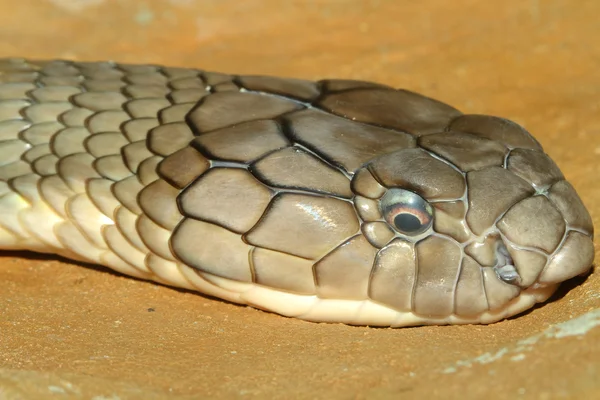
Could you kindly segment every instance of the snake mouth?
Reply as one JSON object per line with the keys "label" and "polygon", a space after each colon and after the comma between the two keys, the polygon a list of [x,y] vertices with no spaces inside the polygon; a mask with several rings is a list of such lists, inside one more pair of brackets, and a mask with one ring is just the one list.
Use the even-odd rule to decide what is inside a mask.
{"label": "snake mouth", "polygon": [[500,234],[496,232],[492,232],[484,237],[473,241],[465,246],[465,250],[466,254],[475,260],[482,268],[493,269],[498,279],[503,282],[512,285],[519,286],[523,286],[523,279],[519,272],[519,266],[515,265],[515,261],[509,251],[507,245]]}
{"label": "snake mouth", "polygon": [[514,261],[509,252],[506,245],[500,237],[496,243],[496,247],[495,251],[496,261],[493,268],[498,278],[506,283],[514,285],[520,285],[521,281],[521,278],[514,264]]}

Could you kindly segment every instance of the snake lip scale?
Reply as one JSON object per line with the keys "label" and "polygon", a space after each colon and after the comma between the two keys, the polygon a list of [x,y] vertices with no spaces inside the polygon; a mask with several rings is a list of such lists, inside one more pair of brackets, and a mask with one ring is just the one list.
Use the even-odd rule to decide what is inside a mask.
{"label": "snake lip scale", "polygon": [[533,136],[517,123],[494,116],[465,114],[451,106],[417,93],[372,82],[335,79],[313,81],[267,76],[232,75],[193,69],[151,65],[0,58],[0,247],[61,255],[68,258],[102,265],[127,275],[183,288],[284,315],[314,321],[390,327],[441,324],[491,323],[517,314],[548,298],[562,282],[589,271],[594,258],[592,219],[578,194]]}

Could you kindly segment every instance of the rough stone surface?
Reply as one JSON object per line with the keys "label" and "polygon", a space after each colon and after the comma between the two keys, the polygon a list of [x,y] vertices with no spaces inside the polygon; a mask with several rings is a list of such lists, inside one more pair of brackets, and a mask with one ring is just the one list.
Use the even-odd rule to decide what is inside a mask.
{"label": "rough stone surface", "polygon": [[[511,399],[600,398],[600,279],[596,273],[566,285],[552,302],[516,318],[488,326],[465,326],[380,329],[304,322],[120,276],[101,269],[29,254],[4,253],[0,259],[0,397],[11,399],[27,398],[112,399],[275,398],[381,399],[464,398]],[[510,118],[531,130],[582,197],[596,225],[600,224],[600,141],[600,76],[597,71],[600,48],[599,1],[587,0],[477,2],[462,0],[309,2],[264,0],[204,2],[198,1],[20,0],[0,0],[0,55],[165,64],[201,68],[227,73],[280,75],[308,79],[337,78],[371,80],[413,90],[448,103],[464,112],[492,114]]]}

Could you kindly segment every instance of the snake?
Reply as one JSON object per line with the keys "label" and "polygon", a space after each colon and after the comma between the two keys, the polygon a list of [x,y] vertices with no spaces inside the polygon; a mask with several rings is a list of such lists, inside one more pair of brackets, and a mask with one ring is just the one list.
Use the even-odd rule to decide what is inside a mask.
{"label": "snake", "polygon": [[524,127],[508,119],[483,114],[465,114],[450,105],[418,93],[374,82],[345,79],[308,80],[264,75],[235,75],[191,68],[118,63],[110,61],[37,60],[5,57],[0,60],[0,249],[32,251],[103,266],[122,274],[305,321],[388,327],[460,324],[489,324],[517,315],[549,299],[562,282],[590,272],[594,258],[592,219],[578,194],[540,144]]}

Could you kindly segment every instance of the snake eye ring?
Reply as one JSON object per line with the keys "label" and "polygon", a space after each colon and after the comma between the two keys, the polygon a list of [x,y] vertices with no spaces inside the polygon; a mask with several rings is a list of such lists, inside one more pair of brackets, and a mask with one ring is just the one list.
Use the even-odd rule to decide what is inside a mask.
{"label": "snake eye ring", "polygon": [[390,226],[398,232],[408,236],[416,236],[424,232],[429,229],[433,222],[433,212],[432,208],[427,201],[415,193],[407,190],[394,188],[387,191],[380,201],[380,206],[382,214]]}

